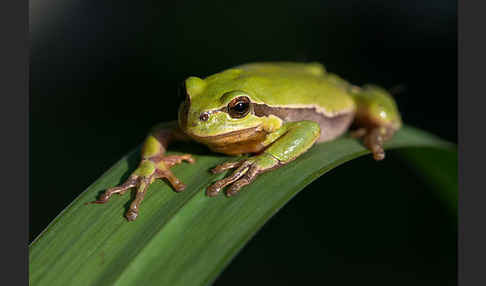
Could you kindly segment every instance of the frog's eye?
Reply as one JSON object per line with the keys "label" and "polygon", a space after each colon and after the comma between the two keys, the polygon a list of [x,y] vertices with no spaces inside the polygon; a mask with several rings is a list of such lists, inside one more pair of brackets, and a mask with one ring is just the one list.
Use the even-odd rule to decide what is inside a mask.
{"label": "frog's eye", "polygon": [[248,97],[244,96],[240,96],[232,100],[228,105],[228,111],[229,115],[233,118],[242,118],[248,114],[250,110],[251,104],[250,100]]}

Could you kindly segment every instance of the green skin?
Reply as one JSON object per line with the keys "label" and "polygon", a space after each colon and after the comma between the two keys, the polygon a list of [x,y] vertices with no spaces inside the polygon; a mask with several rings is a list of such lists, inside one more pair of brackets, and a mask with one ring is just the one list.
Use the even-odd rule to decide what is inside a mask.
{"label": "green skin", "polygon": [[[128,220],[134,220],[138,216],[140,204],[149,185],[157,178],[166,178],[177,191],[182,191],[186,187],[170,172],[170,167],[183,161],[194,162],[190,154],[178,156],[163,156],[168,146],[173,140],[194,140],[206,145],[214,151],[232,155],[251,153],[258,154],[252,157],[225,163],[213,169],[213,173],[219,173],[231,169],[235,169],[229,176],[216,182],[207,188],[207,196],[214,196],[227,187],[226,195],[231,196],[250,183],[261,173],[277,168],[292,161],[312,147],[313,143],[331,140],[343,133],[349,124],[323,124],[335,118],[344,117],[349,118],[357,128],[350,134],[357,138],[362,138],[365,146],[371,150],[375,159],[380,160],[384,158],[383,143],[392,137],[393,133],[401,127],[401,119],[394,100],[385,89],[369,85],[361,88],[352,85],[336,75],[326,72],[323,66],[317,63],[255,63],[232,68],[205,78],[192,77],[186,78],[184,91],[186,98],[179,111],[179,125],[172,128],[155,127],[148,136],[143,146],[141,163],[126,182],[118,187],[108,189],[95,203],[104,203],[115,193],[122,194],[132,187],[137,187],[137,195],[126,214]],[[243,97],[250,102],[244,114],[236,116],[231,108],[233,103],[240,102]],[[273,110],[283,110],[288,113],[308,114],[301,121],[288,120]],[[330,137],[322,137],[321,128],[326,128],[325,134],[335,134]],[[315,116],[321,117],[325,121],[312,121]],[[257,112],[258,107],[264,111]]]}

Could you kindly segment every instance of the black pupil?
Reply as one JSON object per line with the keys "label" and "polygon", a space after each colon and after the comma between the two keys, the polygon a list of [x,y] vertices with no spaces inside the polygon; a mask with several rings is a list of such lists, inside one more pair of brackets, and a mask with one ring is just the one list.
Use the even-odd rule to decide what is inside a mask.
{"label": "black pupil", "polygon": [[248,107],[248,103],[246,102],[238,102],[233,108],[235,111],[240,113],[246,111],[246,110]]}

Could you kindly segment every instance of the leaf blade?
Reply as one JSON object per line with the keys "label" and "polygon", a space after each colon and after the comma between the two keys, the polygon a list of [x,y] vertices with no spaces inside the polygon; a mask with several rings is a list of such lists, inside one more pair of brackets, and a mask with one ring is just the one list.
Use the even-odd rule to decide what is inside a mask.
{"label": "leaf blade", "polygon": [[[31,285],[145,285],[156,282],[163,285],[203,285],[211,282],[231,259],[268,219],[309,183],[324,173],[345,162],[368,153],[358,141],[345,136],[334,141],[318,144],[293,162],[272,172],[261,175],[254,183],[234,198],[206,198],[203,191],[210,183],[225,175],[211,176],[205,171],[229,158],[205,153],[196,156],[196,165],[181,165],[174,167],[174,173],[188,185],[188,190],[179,194],[174,193],[165,182],[156,181],[150,188],[141,208],[141,216],[134,222],[128,223],[123,217],[125,206],[130,200],[128,195],[113,198],[105,205],[83,206],[84,202],[93,200],[97,194],[108,187],[119,184],[136,167],[139,150],[133,151],[117,163],[67,207],[30,246]],[[387,148],[414,147],[454,148],[452,145],[422,131],[409,127],[405,127],[387,144]]]}

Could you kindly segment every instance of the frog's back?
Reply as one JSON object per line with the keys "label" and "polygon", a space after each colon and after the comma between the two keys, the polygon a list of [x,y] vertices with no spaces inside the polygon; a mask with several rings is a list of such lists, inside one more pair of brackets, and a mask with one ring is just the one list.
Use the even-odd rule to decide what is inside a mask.
{"label": "frog's back", "polygon": [[240,70],[238,77],[234,79],[241,88],[251,92],[264,103],[273,107],[280,107],[307,108],[314,107],[316,111],[330,117],[336,116],[345,113],[353,112],[355,108],[355,103],[345,87],[341,85],[332,78],[328,76],[324,67],[318,63],[307,63],[277,62],[275,63],[254,63],[242,65],[235,68],[236,70]]}
{"label": "frog's back", "polygon": [[299,74],[315,76],[323,76],[327,73],[323,65],[319,63],[307,63],[285,62],[264,62],[262,63],[252,63],[241,65],[234,68],[241,69],[249,73],[262,74],[270,74],[274,73],[279,74],[285,74],[289,73],[294,74]]}

